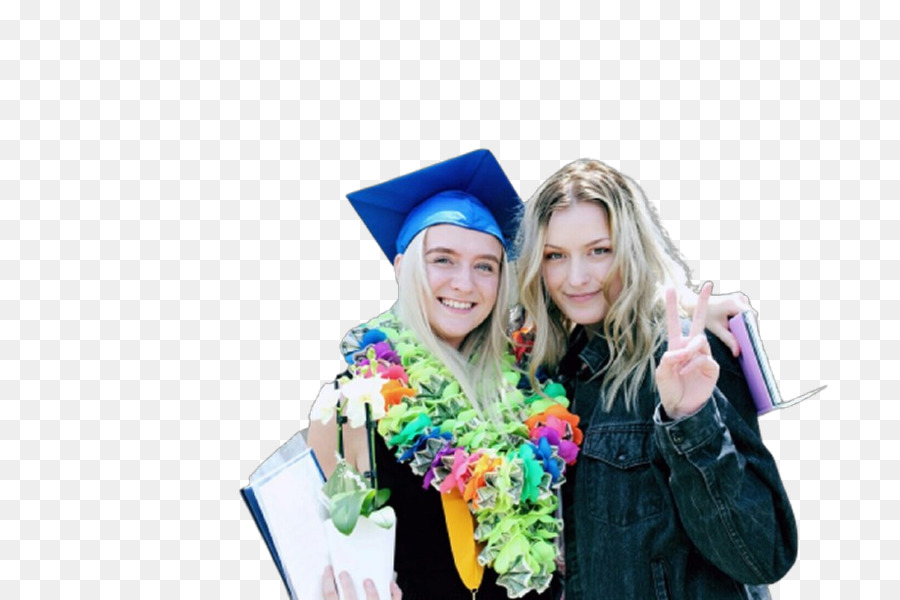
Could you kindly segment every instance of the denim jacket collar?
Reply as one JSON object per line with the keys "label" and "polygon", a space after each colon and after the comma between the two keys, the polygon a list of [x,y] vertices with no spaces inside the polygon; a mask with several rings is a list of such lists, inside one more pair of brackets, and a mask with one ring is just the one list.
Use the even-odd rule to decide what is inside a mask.
{"label": "denim jacket collar", "polygon": [[577,376],[582,369],[587,369],[592,377],[608,363],[610,356],[609,346],[602,332],[598,331],[589,337],[586,328],[579,324],[572,332],[568,351],[560,364],[560,372],[564,377],[569,378]]}

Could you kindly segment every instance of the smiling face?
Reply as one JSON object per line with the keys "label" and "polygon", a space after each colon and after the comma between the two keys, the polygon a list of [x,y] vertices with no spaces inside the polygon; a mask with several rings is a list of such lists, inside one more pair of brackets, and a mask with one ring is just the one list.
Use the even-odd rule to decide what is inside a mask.
{"label": "smiling face", "polygon": [[467,335],[479,326],[491,313],[497,300],[503,250],[499,241],[491,235],[452,225],[437,225],[426,229],[424,241],[424,261],[430,295],[425,302],[428,321],[437,336],[457,349]]}
{"label": "smiling face", "polygon": [[550,298],[571,322],[582,325],[601,323],[610,307],[603,293],[604,287],[608,286],[609,300],[614,301],[622,290],[621,277],[615,276],[609,281],[614,258],[609,221],[605,208],[590,202],[581,202],[554,211],[550,217],[546,230],[543,250],[542,277]]}

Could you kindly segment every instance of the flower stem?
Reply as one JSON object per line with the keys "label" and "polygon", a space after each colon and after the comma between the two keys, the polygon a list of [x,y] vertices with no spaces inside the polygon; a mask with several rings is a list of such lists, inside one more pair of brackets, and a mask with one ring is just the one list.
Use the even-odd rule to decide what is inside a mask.
{"label": "flower stem", "polygon": [[[344,459],[343,425],[348,419],[343,414],[343,410],[339,399],[338,401],[336,411],[337,441],[337,450],[340,457]],[[335,389],[339,388],[338,380],[335,380],[334,385]]]}
{"label": "flower stem", "polygon": [[369,478],[372,489],[377,490],[377,476],[374,449],[374,424],[371,418],[371,404],[365,403],[365,422],[367,437],[367,445],[370,469],[366,474]]}

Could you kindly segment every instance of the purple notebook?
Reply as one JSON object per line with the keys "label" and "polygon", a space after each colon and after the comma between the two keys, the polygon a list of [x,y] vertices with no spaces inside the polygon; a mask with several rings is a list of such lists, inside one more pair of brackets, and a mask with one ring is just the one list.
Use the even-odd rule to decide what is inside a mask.
{"label": "purple notebook", "polygon": [[797,404],[823,390],[825,385],[788,401],[782,399],[760,338],[754,313],[748,311],[737,315],[729,320],[729,328],[737,340],[740,347],[739,361],[759,415]]}

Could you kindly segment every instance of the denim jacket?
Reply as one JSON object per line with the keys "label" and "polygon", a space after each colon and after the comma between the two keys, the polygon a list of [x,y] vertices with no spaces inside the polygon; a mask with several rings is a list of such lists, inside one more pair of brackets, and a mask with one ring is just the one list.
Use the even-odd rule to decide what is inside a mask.
{"label": "denim jacket", "polygon": [[708,334],[713,354],[720,366],[720,375],[712,397],[695,415],[670,422],[661,410],[652,372],[647,375],[636,407],[628,411],[618,400],[610,412],[603,409],[600,389],[604,375],[595,376],[610,358],[606,339],[599,335],[588,341],[583,331],[576,330],[570,350],[560,369],[585,435],[581,453],[564,489],[566,600],[622,599],[754,599],[770,597],[765,584],[777,581],[790,569],[796,557],[798,540],[793,513],[774,461],[760,438],[756,412],[738,363],[721,341]]}

